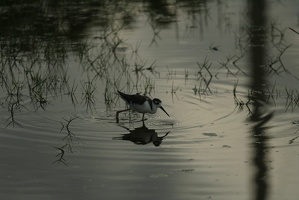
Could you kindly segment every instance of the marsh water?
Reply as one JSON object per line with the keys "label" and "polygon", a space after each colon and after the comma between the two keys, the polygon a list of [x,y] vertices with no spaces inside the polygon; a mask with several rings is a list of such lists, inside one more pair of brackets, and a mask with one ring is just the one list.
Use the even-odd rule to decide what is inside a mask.
{"label": "marsh water", "polygon": [[[248,1],[220,0],[216,1],[95,1],[35,1],[25,0],[21,1],[1,1],[0,6],[0,57],[0,148],[0,198],[5,200],[16,199],[174,199],[277,199],[298,199],[299,133],[299,89],[299,28],[298,24],[299,4],[296,0]],[[169,117],[161,110],[141,121],[141,114],[132,112],[120,113],[120,122],[116,124],[116,111],[127,107],[117,94],[117,90],[132,94],[140,94],[161,99]]]}

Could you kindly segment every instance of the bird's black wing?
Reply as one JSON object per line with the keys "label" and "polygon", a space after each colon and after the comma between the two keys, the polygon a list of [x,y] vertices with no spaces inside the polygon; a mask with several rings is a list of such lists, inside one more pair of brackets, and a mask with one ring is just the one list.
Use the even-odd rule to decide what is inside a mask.
{"label": "bird's black wing", "polygon": [[150,102],[151,108],[152,106],[151,100],[152,101],[149,97],[138,94],[138,93],[135,95],[126,94],[119,91],[118,92],[122,99],[128,103],[129,104],[133,103],[135,104],[139,104],[141,105],[147,100]]}

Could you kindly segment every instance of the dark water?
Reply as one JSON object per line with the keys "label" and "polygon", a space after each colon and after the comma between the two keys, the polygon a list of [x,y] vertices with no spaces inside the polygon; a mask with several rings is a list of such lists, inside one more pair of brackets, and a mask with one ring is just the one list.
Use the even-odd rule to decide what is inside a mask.
{"label": "dark water", "polygon": [[[298,152],[298,96],[299,62],[297,58],[299,46],[298,5],[297,1],[196,1],[33,1],[4,1],[0,3],[0,43],[1,47],[0,70],[0,144],[1,148],[0,159],[0,199],[203,199],[296,199],[299,194],[297,188],[299,178],[297,174],[299,161]],[[147,115],[143,126],[139,113],[121,113],[119,124],[115,118],[116,111],[125,108],[125,104],[117,95],[117,89],[129,93],[139,93],[160,98],[170,118],[160,110],[154,115]]]}

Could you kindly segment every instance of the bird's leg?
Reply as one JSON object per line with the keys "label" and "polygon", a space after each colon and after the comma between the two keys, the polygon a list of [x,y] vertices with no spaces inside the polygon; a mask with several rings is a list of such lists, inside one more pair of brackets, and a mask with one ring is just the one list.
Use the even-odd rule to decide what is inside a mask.
{"label": "bird's leg", "polygon": [[145,124],[143,119],[142,123],[143,127],[145,127],[146,129]]}
{"label": "bird's leg", "polygon": [[119,113],[124,112],[129,110],[131,109],[124,109],[126,110],[121,110],[116,112],[116,123],[119,123]]}

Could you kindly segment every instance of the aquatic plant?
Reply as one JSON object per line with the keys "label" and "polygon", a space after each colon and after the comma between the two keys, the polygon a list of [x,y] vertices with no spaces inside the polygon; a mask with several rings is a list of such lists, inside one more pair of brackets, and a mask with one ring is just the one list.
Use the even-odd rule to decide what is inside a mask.
{"label": "aquatic plant", "polygon": [[299,93],[297,89],[291,89],[285,88],[286,96],[287,94],[286,98],[286,102],[285,107],[286,107],[286,111],[290,108],[293,112],[296,107],[299,107]]}
{"label": "aquatic plant", "polygon": [[67,161],[65,158],[66,153],[68,152],[73,153],[73,149],[74,139],[79,140],[79,139],[75,134],[75,133],[71,131],[70,126],[71,123],[79,117],[76,116],[70,116],[68,119],[63,117],[63,120],[67,123],[60,122],[62,126],[61,130],[60,131],[61,133],[64,129],[66,130],[66,134],[63,138],[62,140],[64,143],[62,146],[58,147],[53,147],[59,151],[59,152],[55,157],[59,158],[51,163],[53,164],[56,163],[62,163],[65,165],[67,165]]}
{"label": "aquatic plant", "polygon": [[251,113],[250,107],[249,107],[251,103],[251,99],[248,97],[246,102],[239,98],[238,99],[237,92],[238,80],[237,80],[234,85],[233,92],[234,102],[236,106],[237,109],[238,107],[239,111],[242,111],[244,109],[244,105],[246,107],[250,115]]}
{"label": "aquatic plant", "polygon": [[197,76],[197,80],[201,80],[205,84],[202,90],[203,93],[206,93],[207,91],[211,93],[210,84],[213,78],[213,76],[210,70],[211,65],[212,67],[212,62],[208,62],[210,61],[206,57],[202,64],[197,62],[198,68],[199,66],[199,72],[198,70],[196,74]]}

